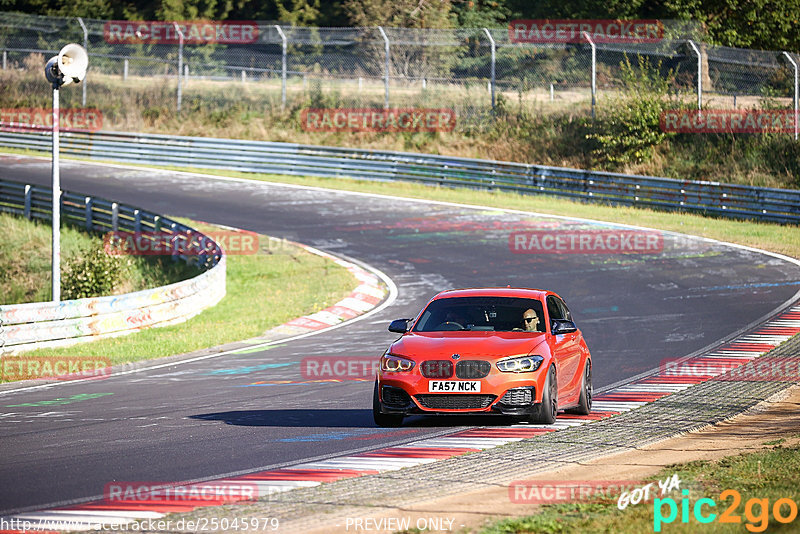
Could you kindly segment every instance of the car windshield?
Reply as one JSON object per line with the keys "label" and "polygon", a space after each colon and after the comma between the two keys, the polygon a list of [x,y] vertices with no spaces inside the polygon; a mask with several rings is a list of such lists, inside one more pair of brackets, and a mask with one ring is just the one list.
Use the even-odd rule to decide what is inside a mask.
{"label": "car windshield", "polygon": [[541,302],[535,299],[504,297],[488,297],[455,297],[438,299],[431,302],[423,312],[412,331],[419,332],[455,331],[461,330],[507,332],[513,331],[524,332],[545,332],[544,315]]}

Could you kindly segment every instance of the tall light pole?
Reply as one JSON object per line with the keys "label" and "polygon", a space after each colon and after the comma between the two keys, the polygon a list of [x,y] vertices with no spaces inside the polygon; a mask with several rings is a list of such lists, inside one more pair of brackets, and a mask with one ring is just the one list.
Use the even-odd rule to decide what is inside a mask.
{"label": "tall light pole", "polygon": [[84,79],[88,65],[88,56],[86,50],[79,45],[72,43],[62,48],[58,55],[48,60],[45,69],[46,78],[52,85],[53,90],[52,145],[52,245],[51,253],[52,273],[52,301],[57,302],[61,301],[60,280],[60,202],[61,196],[59,166],[59,90],[61,86],[78,83]]}

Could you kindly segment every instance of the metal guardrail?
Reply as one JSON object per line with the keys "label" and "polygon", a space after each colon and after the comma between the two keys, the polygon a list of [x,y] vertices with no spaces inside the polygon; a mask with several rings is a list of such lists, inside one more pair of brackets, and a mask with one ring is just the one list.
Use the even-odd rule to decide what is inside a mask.
{"label": "metal guardrail", "polygon": [[[62,133],[61,153],[95,159],[145,164],[223,169],[237,171],[327,177],[345,177],[382,181],[401,180],[451,186],[510,191],[528,194],[544,194],[600,203],[699,213],[716,216],[793,224],[800,223],[800,191],[621,174],[498,161],[387,151],[377,151],[284,143],[100,131]],[[2,131],[0,135],[0,146],[49,151],[51,144],[49,132]]]}
{"label": "metal guardrail", "polygon": [[[225,296],[226,256],[209,237],[183,224],[159,215],[114,202],[64,191],[62,195],[62,222],[76,224],[96,232],[130,232],[141,238],[153,239],[156,235],[160,244],[171,249],[173,259],[195,263],[205,271],[196,277],[165,286],[127,294],[56,302],[31,303],[0,306],[0,354],[11,354],[35,348],[62,346],[107,336],[129,333],[151,326],[162,326],[183,321],[220,301]],[[51,220],[51,189],[0,180],[0,211],[32,219]],[[190,244],[212,245],[209,254],[197,254],[197,248],[191,249]]]}

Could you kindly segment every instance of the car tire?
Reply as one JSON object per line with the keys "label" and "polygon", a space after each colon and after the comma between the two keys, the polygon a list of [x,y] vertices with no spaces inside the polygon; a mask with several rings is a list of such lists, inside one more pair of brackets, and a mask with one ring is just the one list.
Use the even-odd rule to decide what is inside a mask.
{"label": "car tire", "polygon": [[558,395],[556,371],[554,366],[551,366],[543,388],[542,401],[537,407],[532,417],[532,422],[543,424],[551,424],[555,422],[557,417]]}
{"label": "car tire", "polygon": [[568,412],[579,415],[588,415],[591,413],[593,392],[592,381],[592,374],[591,361],[587,360],[585,367],[578,405],[574,408],[570,409]]}
{"label": "car tire", "polygon": [[401,414],[385,414],[380,411],[380,403],[378,389],[378,382],[376,381],[374,386],[373,399],[373,419],[376,424],[381,427],[397,427],[401,426],[404,416]]}

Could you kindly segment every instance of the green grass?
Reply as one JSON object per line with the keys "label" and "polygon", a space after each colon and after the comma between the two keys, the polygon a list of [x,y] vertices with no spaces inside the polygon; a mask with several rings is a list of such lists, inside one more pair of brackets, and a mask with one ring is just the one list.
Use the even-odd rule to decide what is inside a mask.
{"label": "green grass", "polygon": [[[648,481],[662,480],[677,473],[681,481],[681,489],[689,489],[689,515],[687,523],[682,523],[681,508],[683,495],[677,490],[666,496],[675,499],[678,514],[673,522],[661,525],[661,532],[687,534],[699,532],[705,533],[778,532],[797,532],[800,518],[785,526],[777,522],[772,514],[773,504],[780,498],[790,498],[797,504],[800,484],[800,447],[777,447],[767,450],[728,457],[715,462],[700,461],[669,466]],[[583,534],[601,533],[634,534],[654,531],[654,503],[640,503],[619,511],[616,499],[599,499],[593,502],[577,502],[543,506],[540,512],[531,516],[503,520],[480,530],[481,534],[533,533],[538,534],[568,533],[579,532]],[[713,512],[719,515],[733,504],[733,497],[719,498],[724,490],[735,490],[741,495],[741,501],[731,514],[741,518],[741,524],[723,524],[716,520],[708,524],[700,524],[693,515],[694,502],[703,497],[716,501],[716,510],[703,505],[703,514]],[[748,504],[749,499],[767,499],[770,516],[763,518],[758,505]],[[668,504],[661,507],[664,517],[669,515]],[[744,515],[749,507],[752,517]],[[780,513],[788,515],[788,506]]]}
{"label": "green grass", "polygon": [[[51,228],[49,223],[35,220],[29,221],[23,218],[0,213],[0,304],[13,304],[51,300]],[[177,263],[161,258],[137,256],[133,257],[119,258],[121,272],[110,294],[121,294],[169,284],[199,274],[199,270],[182,263]],[[62,268],[62,292],[68,291],[70,283],[68,273],[70,268],[86,256],[87,251],[102,248],[102,236],[89,234],[73,226],[63,226],[61,232]]]}
{"label": "green grass", "polygon": [[[253,337],[294,318],[326,308],[347,295],[357,284],[348,271],[328,260],[293,245],[265,248],[265,237],[261,242],[261,252],[250,255],[229,255],[227,262],[227,293],[220,303],[183,323],[165,327],[148,329],[132,335],[106,339],[61,349],[42,349],[24,353],[27,356],[101,356],[110,358],[112,365],[178,354]],[[201,230],[209,226],[199,223],[189,222]]]}

